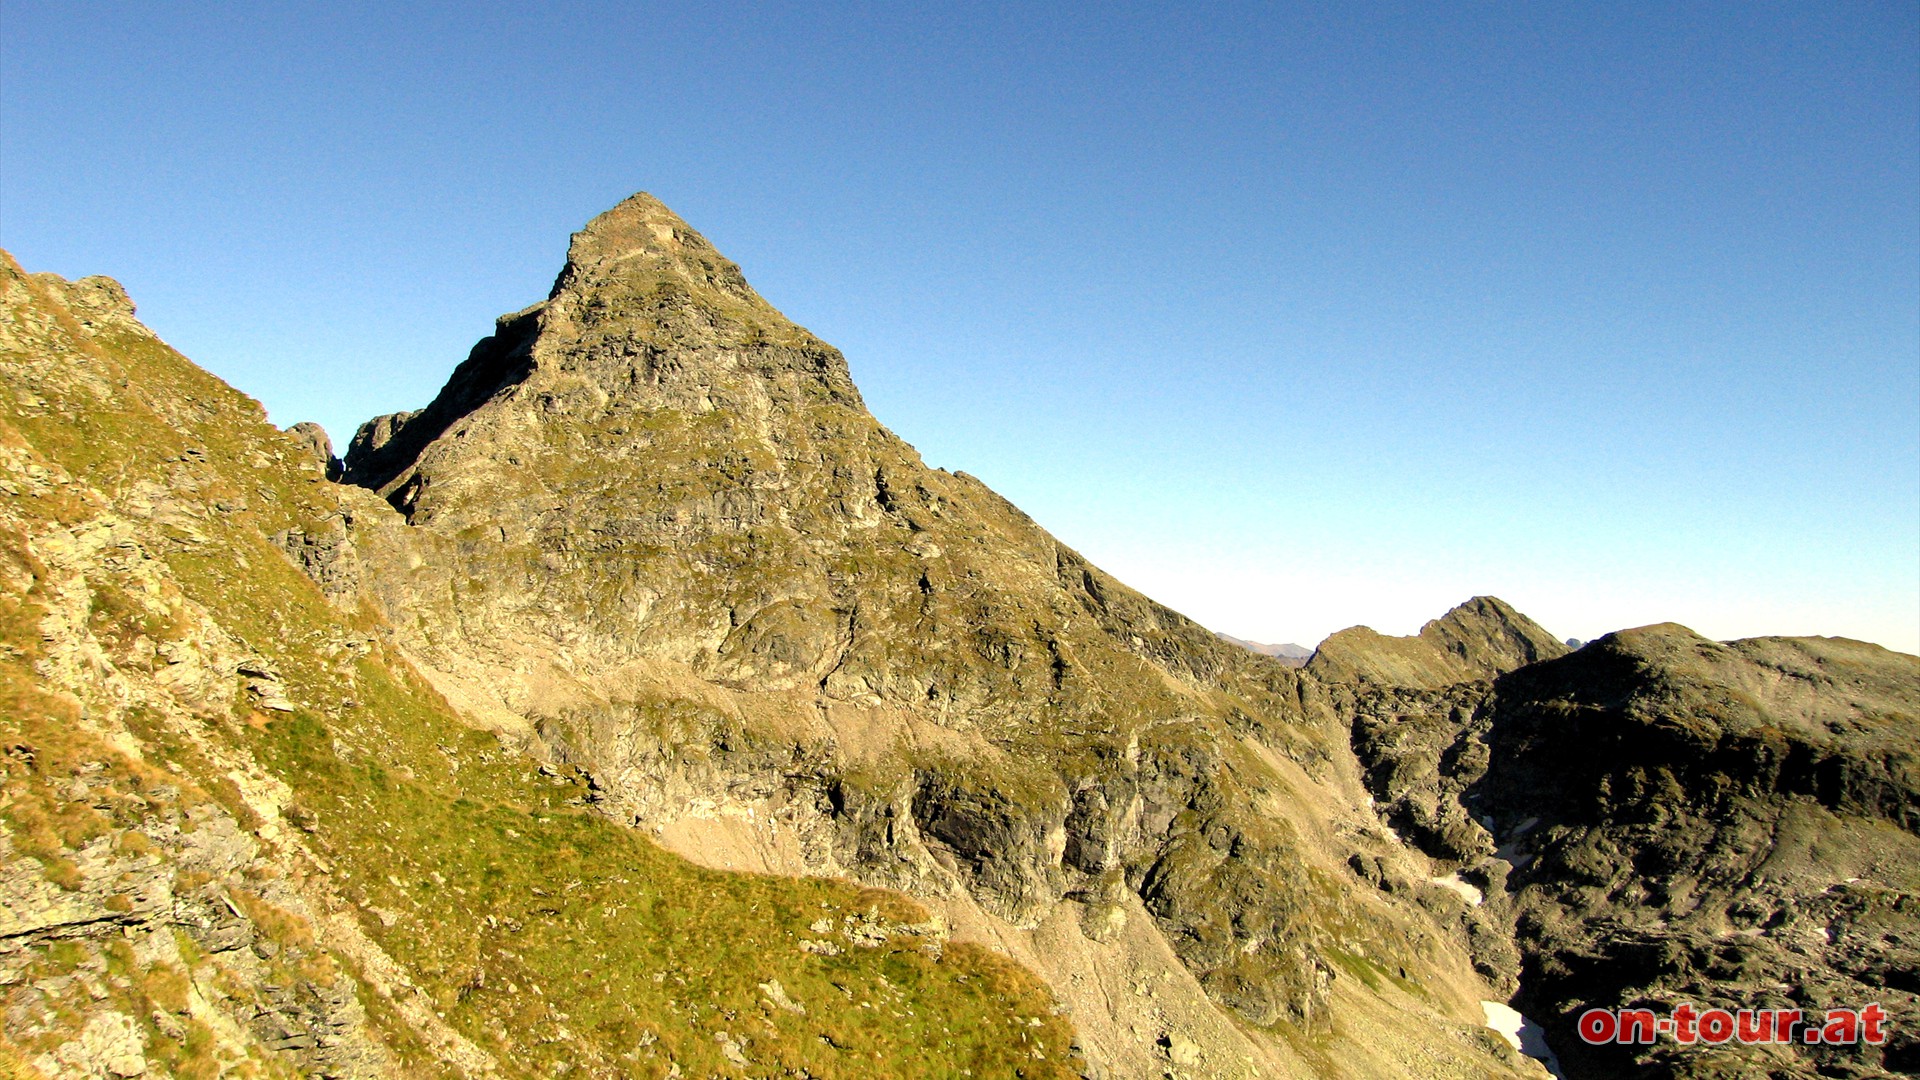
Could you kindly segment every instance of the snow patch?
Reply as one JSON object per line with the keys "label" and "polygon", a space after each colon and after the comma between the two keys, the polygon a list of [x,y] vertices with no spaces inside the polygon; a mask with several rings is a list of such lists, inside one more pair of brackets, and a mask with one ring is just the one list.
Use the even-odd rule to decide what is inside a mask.
{"label": "snow patch", "polygon": [[1481,890],[1475,886],[1461,879],[1457,872],[1428,879],[1431,883],[1446,888],[1459,894],[1471,905],[1478,906],[1484,902],[1484,896]]}
{"label": "snow patch", "polygon": [[1543,1029],[1507,1004],[1482,999],[1481,1004],[1486,1020],[1485,1026],[1497,1032],[1511,1045],[1522,1054],[1540,1061],[1550,1075],[1559,1079],[1565,1077],[1557,1058],[1546,1042]]}

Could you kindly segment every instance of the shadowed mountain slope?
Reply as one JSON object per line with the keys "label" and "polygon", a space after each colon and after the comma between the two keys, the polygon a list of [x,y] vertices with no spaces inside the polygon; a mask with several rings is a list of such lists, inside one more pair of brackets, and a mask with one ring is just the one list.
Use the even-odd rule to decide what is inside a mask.
{"label": "shadowed mountain slope", "polygon": [[[1672,623],[1607,635],[1566,656],[1513,670],[1474,699],[1444,703],[1384,690],[1356,713],[1354,746],[1389,820],[1430,854],[1459,866],[1461,877],[1485,890],[1477,959],[1491,971],[1518,963],[1519,1005],[1545,1023],[1571,1077],[1868,1077],[1919,1069],[1920,869],[1920,659],[1842,638],[1761,638],[1716,644]],[[1888,1045],[1685,1046],[1666,1038],[1651,1046],[1588,1048],[1575,1035],[1572,1022],[1587,1007],[1636,1007],[1667,1014],[1683,1002],[1702,1008],[1823,1010],[1880,1003],[1894,1019]]]}
{"label": "shadowed mountain slope", "polygon": [[1705,1007],[1824,1010],[1880,1002],[1893,1018],[1889,1046],[1800,1047],[1791,1056],[1755,1048],[1660,1045],[1568,1057],[1585,1075],[1716,1076],[1867,1076],[1920,1069],[1920,658],[1838,638],[1761,638],[1716,644],[1672,623],[1607,635],[1570,656],[1509,674],[1497,683],[1489,733],[1490,765],[1465,797],[1512,853],[1517,940],[1524,955],[1523,999],[1556,1022],[1563,1044],[1579,1052],[1569,1016],[1582,1006],[1635,1004],[1667,1011],[1683,1000]]}

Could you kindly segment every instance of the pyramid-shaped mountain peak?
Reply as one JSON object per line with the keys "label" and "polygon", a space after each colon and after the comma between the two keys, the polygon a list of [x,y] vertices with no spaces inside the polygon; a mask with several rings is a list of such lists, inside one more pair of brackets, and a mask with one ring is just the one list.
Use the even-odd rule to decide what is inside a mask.
{"label": "pyramid-shaped mountain peak", "polygon": [[[500,466],[489,455],[516,456],[529,466],[510,470],[514,487],[550,492],[554,478],[535,465],[552,461],[558,473],[629,456],[655,445],[691,417],[712,416],[719,424],[698,443],[719,453],[750,443],[790,446],[807,441],[796,429],[816,430],[820,407],[838,407],[870,422],[841,354],[783,316],[752,289],[736,264],[655,197],[641,192],[599,215],[572,236],[566,262],[546,300],[498,319],[494,334],[480,341],[426,409],[378,417],[361,426],[346,454],[346,479],[379,491],[411,515],[429,502],[447,510],[454,476],[478,477]],[[480,507],[499,492],[483,486],[473,492]],[[547,433],[531,446],[508,450],[535,432]],[[436,475],[439,492],[420,501]],[[454,465],[455,459],[474,459],[471,467]],[[557,460],[548,452],[566,446]]]}
{"label": "pyramid-shaped mountain peak", "polygon": [[577,673],[610,670],[637,660],[678,664],[707,679],[939,716],[1010,719],[1038,709],[1091,718],[1117,684],[1139,680],[1149,698],[1167,694],[1165,679],[1199,678],[1244,663],[1237,650],[1095,569],[974,478],[933,469],[867,411],[839,354],[753,295],[735,265],[657,199],[641,193],[597,217],[572,238],[567,265],[550,299],[502,320],[424,411],[371,421],[348,454],[347,481],[374,489],[407,515],[421,545],[454,544],[427,567],[461,561],[470,571],[442,598],[418,592],[409,605],[453,604],[447,624],[468,628],[472,656],[520,649],[519,637],[568,642],[566,666]]}
{"label": "pyramid-shaped mountain peak", "polygon": [[[1103,573],[971,476],[929,468],[862,406],[838,354],[758,300],[726,259],[656,200],[637,195],[580,231],[552,295],[499,321],[426,409],[369,423],[350,452],[353,490],[323,483],[326,448],[310,431],[274,432],[258,405],[166,349],[109,280],[27,275],[0,251],[0,576],[14,616],[0,639],[4,797],[33,813],[84,799],[112,811],[73,836],[40,840],[17,813],[0,814],[0,885],[30,979],[9,987],[0,1063],[23,1044],[51,1074],[106,1021],[149,1012],[142,991],[85,1001],[44,989],[124,954],[175,964],[214,1012],[154,1024],[212,1023],[218,1058],[274,1061],[278,1072],[401,1077],[418,1046],[499,1080],[552,1076],[558,1056],[591,1070],[709,1073],[745,1063],[830,1075],[1148,1076],[1198,1062],[1209,1076],[1542,1076],[1478,1026],[1497,999],[1522,1001],[1562,1048],[1592,1003],[1659,999],[1701,984],[1700,927],[1744,927],[1734,975],[1706,979],[1726,1001],[1803,983],[1819,1001],[1873,1001],[1920,930],[1889,905],[1920,862],[1913,776],[1920,659],[1837,638],[1711,642],[1673,623],[1618,632],[1574,654],[1503,600],[1476,596],[1403,638],[1356,627],[1328,637],[1303,671],[1228,643]],[[364,971],[458,1010],[372,1009]],[[902,1024],[834,1023],[844,1000],[888,1001]],[[1609,1076],[1691,1065],[1683,1057],[1592,1058]],[[1881,1075],[1903,1061],[1891,1041],[1837,1067]],[[164,1040],[128,1057],[130,1074],[179,1064]],[[294,967],[308,974],[300,1008],[266,1015]],[[1858,909],[1886,927],[1878,945],[1842,930]],[[1913,1031],[1914,1002],[1886,998],[1890,1031]],[[699,1020],[748,1013],[751,1040]],[[695,874],[628,830],[714,869]],[[1640,965],[1651,947],[1686,964]],[[1051,999],[1013,965],[1045,975]]]}
{"label": "pyramid-shaped mountain peak", "polygon": [[569,261],[585,261],[644,252],[677,254],[690,249],[713,252],[712,245],[660,200],[647,192],[639,192],[593,218],[587,225],[573,235]]}
{"label": "pyramid-shaped mountain peak", "polygon": [[674,282],[721,300],[723,304],[739,304],[785,322],[749,285],[737,264],[726,258],[702,235],[653,195],[640,191],[594,218],[571,238],[566,266],[554,287],[553,300],[569,293],[591,295],[610,291],[657,290],[665,283]]}

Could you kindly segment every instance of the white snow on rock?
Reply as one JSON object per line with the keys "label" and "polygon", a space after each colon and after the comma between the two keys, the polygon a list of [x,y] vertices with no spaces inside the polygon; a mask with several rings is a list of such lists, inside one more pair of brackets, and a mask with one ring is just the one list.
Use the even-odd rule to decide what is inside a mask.
{"label": "white snow on rock", "polygon": [[1474,906],[1483,904],[1484,896],[1481,890],[1475,886],[1461,879],[1456,872],[1441,876],[1428,878],[1430,882],[1456,892]]}
{"label": "white snow on rock", "polygon": [[1546,1042],[1543,1029],[1507,1004],[1483,999],[1481,1005],[1486,1018],[1485,1026],[1497,1032],[1522,1054],[1540,1061],[1549,1074],[1557,1078],[1564,1077],[1559,1062]]}

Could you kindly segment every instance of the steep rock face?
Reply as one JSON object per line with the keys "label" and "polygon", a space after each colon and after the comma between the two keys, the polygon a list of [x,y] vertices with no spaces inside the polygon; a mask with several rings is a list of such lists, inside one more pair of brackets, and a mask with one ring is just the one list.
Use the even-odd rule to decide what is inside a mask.
{"label": "steep rock face", "polygon": [[1634,1054],[1571,1055],[1568,1062],[1601,1076],[1631,1064],[1650,1075],[1705,1076],[1736,1065],[1782,1076],[1848,1076],[1920,1069],[1920,664],[1920,659],[1845,639],[1763,638],[1719,644],[1670,623],[1607,636],[1566,658],[1512,674],[1498,683],[1487,774],[1466,796],[1507,835],[1522,831],[1510,885],[1516,892],[1525,994],[1552,1017],[1581,1004],[1705,1002],[1730,1008],[1797,1007],[1812,1011],[1879,1001],[1893,1017],[1894,1042],[1886,1047],[1801,1047],[1789,1058],[1732,1048],[1685,1050],[1668,1043]]}
{"label": "steep rock face", "polygon": [[1425,625],[1415,637],[1392,638],[1362,626],[1340,631],[1322,642],[1308,662],[1307,671],[1329,682],[1363,682],[1402,687],[1435,689],[1459,683],[1486,679],[1538,661],[1564,655],[1569,648],[1524,615],[1495,597],[1475,597]]}
{"label": "steep rock face", "polygon": [[272,429],[258,405],[186,361],[138,324],[117,284],[25,274],[0,252],[0,1045],[0,1076],[96,1079],[105,1076],[549,1077],[558,1075],[1077,1076],[1072,1030],[1031,975],[987,951],[944,940],[941,928],[904,898],[836,883],[714,873],[672,856],[591,809],[598,793],[577,769],[540,768],[490,735],[466,726],[405,660],[359,590],[365,565],[346,537],[346,521],[394,515],[367,492],[326,483],[311,440]]}
{"label": "steep rock face", "polygon": [[[1757,639],[1720,644],[1668,623],[1609,635],[1570,655],[1512,671],[1469,699],[1423,709],[1402,690],[1394,707],[1356,713],[1355,748],[1390,819],[1488,893],[1481,918],[1508,922],[1522,963],[1519,1004],[1545,1022],[1570,1076],[1867,1076],[1914,1069],[1920,937],[1920,847],[1913,810],[1920,802],[1920,659],[1841,639]],[[1583,1008],[1631,1006],[1667,1011],[1682,1001],[1706,1007],[1824,1009],[1880,1002],[1897,1019],[1886,1047],[1682,1047],[1667,1039],[1651,1047],[1590,1049],[1575,1037],[1571,1023]]]}
{"label": "steep rock face", "polygon": [[1214,999],[1253,1023],[1343,1040],[1344,1069],[1395,1072],[1391,1048],[1341,1036],[1331,1003],[1350,992],[1404,1011],[1396,1029],[1462,1075],[1513,1067],[1457,1025],[1474,1010],[1464,965],[1418,903],[1350,885],[1349,854],[1380,843],[1350,770],[1346,728],[1295,671],[1237,648],[1106,576],[969,475],[932,469],[866,412],[839,353],[772,310],[702,236],[644,194],[597,218],[577,235],[549,299],[501,320],[428,407],[363,426],[347,455],[347,478],[381,494],[408,523],[357,518],[352,538],[372,589],[411,653],[464,710],[593,775],[610,813],[670,836],[694,814],[721,811],[776,823],[797,867],[978,904],[1010,927],[1039,927],[1066,902],[1085,906],[1093,936],[1142,911]]}
{"label": "steep rock face", "polygon": [[[1482,1076],[1538,1072],[1467,1023],[1476,995],[1508,996],[1554,1031],[1571,1076],[1867,1076],[1917,1069],[1920,660],[1833,638],[1708,642],[1674,625],[1613,634],[1573,654],[1499,600],[1478,597],[1405,639],[1344,630],[1300,674],[1225,642],[1104,575],[971,477],[930,469],[866,413],[837,353],[770,309],[697,233],[642,195],[583,230],[548,301],[503,318],[427,408],[370,421],[353,440],[339,488],[322,432],[272,430],[258,407],[148,334],[116,282],[0,272],[0,1073],[69,1076],[302,1072],[346,1076],[726,1075]],[[1583,1006],[1681,1002],[1732,1007],[1884,1004],[1896,1019],[1888,1047],[1582,1049],[1568,1027]],[[946,920],[1046,973],[1080,1038],[1024,971],[947,933]],[[812,878],[715,874],[666,855],[627,824],[699,859]],[[824,878],[893,886],[929,900],[937,917],[902,898]]]}

